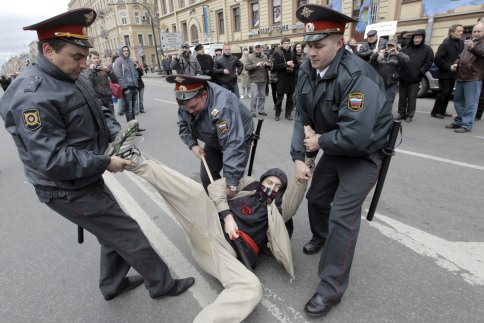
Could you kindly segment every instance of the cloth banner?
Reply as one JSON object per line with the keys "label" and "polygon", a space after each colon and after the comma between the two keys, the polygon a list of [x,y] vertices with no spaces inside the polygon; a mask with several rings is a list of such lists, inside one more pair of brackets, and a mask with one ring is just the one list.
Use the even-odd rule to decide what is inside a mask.
{"label": "cloth banner", "polygon": [[437,14],[445,12],[464,6],[468,6],[484,4],[484,0],[422,0],[424,12],[424,17],[433,14]]}
{"label": "cloth banner", "polygon": [[370,0],[365,0],[361,6],[360,8],[359,17],[359,21],[356,27],[356,32],[360,33],[364,32],[367,25],[371,23],[371,4]]}
{"label": "cloth banner", "polygon": [[325,6],[336,11],[341,12],[342,12],[342,0],[332,0]]}

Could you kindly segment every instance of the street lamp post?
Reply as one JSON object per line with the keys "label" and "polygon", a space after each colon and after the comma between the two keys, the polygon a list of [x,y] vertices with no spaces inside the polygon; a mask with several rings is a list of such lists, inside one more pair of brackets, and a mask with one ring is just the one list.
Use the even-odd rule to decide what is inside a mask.
{"label": "street lamp post", "polygon": [[125,3],[113,4],[108,4],[113,6],[120,5],[131,4],[135,5],[139,5],[143,7],[146,11],[146,13],[149,17],[153,35],[154,38],[155,52],[157,62],[158,70],[158,74],[162,75],[161,74],[161,66],[158,52],[158,48],[157,43],[155,31],[152,17],[151,13],[148,7],[145,5],[141,3],[136,2],[123,2]]}

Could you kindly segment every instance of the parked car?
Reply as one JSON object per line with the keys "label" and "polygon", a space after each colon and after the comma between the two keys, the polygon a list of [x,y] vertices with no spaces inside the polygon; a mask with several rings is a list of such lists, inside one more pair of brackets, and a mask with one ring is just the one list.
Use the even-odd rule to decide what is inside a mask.
{"label": "parked car", "polygon": [[428,93],[430,91],[435,94],[437,93],[439,89],[438,80],[438,67],[433,63],[429,71],[427,72],[426,73],[422,79],[417,97],[419,98],[421,97],[425,97]]}

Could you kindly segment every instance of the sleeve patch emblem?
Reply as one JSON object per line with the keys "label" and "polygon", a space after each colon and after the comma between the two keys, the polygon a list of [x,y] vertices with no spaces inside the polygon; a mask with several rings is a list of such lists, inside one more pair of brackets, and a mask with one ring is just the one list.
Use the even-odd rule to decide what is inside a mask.
{"label": "sleeve patch emblem", "polygon": [[222,120],[218,122],[217,121],[216,125],[219,132],[223,134],[227,133],[229,130],[229,125],[228,125],[226,120]]}
{"label": "sleeve patch emblem", "polygon": [[36,109],[27,109],[22,112],[23,116],[24,125],[25,125],[27,129],[33,131],[41,127],[41,123],[39,111]]}
{"label": "sleeve patch emblem", "polygon": [[348,109],[354,112],[361,111],[364,107],[364,94],[360,92],[353,92],[348,95]]}

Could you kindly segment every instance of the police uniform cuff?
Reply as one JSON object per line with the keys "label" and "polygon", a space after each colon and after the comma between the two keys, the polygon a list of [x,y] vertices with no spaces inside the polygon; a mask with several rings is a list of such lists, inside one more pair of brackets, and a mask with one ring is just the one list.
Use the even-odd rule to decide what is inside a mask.
{"label": "police uniform cuff", "polygon": [[230,215],[231,213],[230,209],[226,210],[219,212],[219,216],[220,220],[224,220],[226,216]]}
{"label": "police uniform cuff", "polygon": [[294,161],[299,160],[304,162],[305,160],[305,154],[303,153],[291,153],[292,157],[293,162]]}

